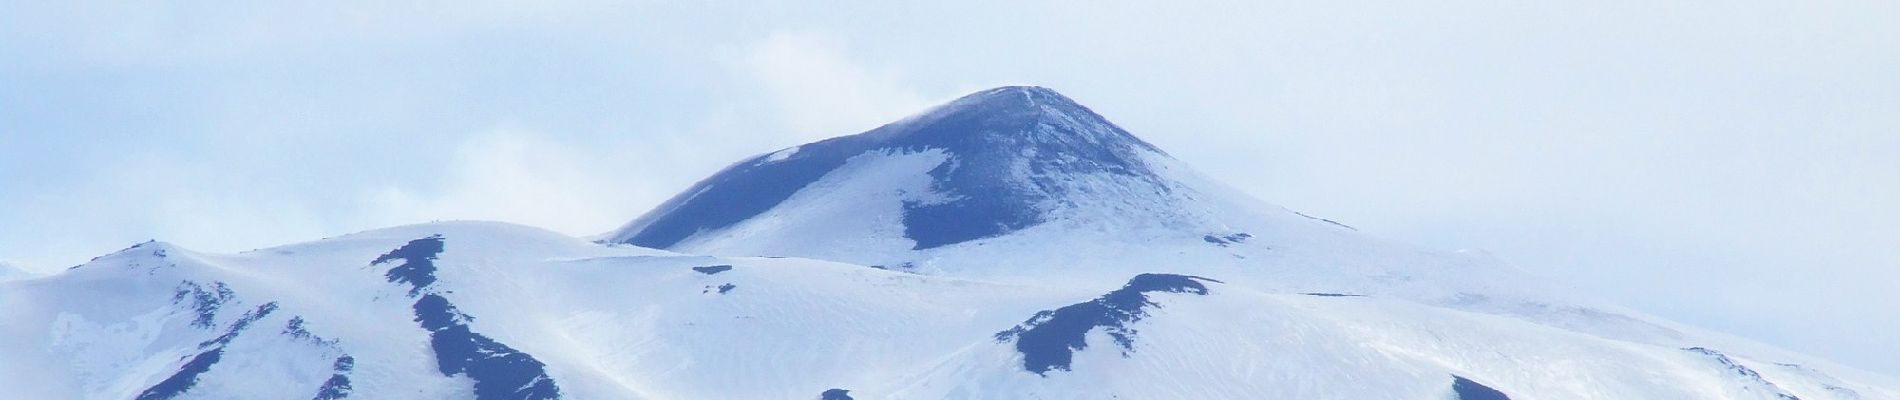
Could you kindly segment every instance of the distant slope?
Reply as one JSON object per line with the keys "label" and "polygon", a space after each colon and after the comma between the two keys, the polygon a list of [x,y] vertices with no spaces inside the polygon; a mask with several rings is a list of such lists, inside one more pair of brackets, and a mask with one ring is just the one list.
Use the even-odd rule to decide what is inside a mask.
{"label": "distant slope", "polygon": [[1374,296],[1331,296],[1265,292],[1209,278],[1150,273],[1113,286],[1001,284],[915,275],[813,260],[709,257],[602,246],[530,228],[484,223],[448,223],[395,228],[235,255],[200,254],[162,243],[142,244],[49,279],[0,283],[0,349],[0,398],[498,398],[811,398],[836,388],[855,398],[1428,398],[1493,391],[1517,399],[1607,398],[1652,399],[1895,398],[1892,388],[1780,359],[1761,360],[1734,353],[1617,341],[1518,320]]}

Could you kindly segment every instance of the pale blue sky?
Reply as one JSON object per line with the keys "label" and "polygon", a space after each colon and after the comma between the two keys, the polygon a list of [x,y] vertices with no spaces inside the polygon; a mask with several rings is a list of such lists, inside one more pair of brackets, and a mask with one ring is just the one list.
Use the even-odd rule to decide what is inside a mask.
{"label": "pale blue sky", "polygon": [[1368,2],[1147,4],[1155,2],[962,2],[934,5],[769,2],[728,6],[650,2],[332,2],[308,5],[182,1],[145,4],[0,0],[0,258],[52,272],[151,237],[206,251],[237,251],[431,219],[490,219],[527,223],[579,235],[605,232],[737,158],[870,127],[970,91],[1005,84],[1035,84],[1059,89],[1189,163],[1269,201],[1399,239],[1435,247],[1486,249],[1529,270],[1658,314],[1900,376],[1900,295],[1900,122],[1900,2],[1465,1],[1401,4]]}

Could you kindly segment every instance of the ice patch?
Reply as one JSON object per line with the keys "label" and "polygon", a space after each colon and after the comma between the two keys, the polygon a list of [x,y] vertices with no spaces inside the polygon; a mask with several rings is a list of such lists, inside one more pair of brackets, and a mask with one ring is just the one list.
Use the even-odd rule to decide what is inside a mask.
{"label": "ice patch", "polygon": [[765,160],[765,162],[777,162],[786,160],[799,152],[802,146],[794,146],[770,154]]}

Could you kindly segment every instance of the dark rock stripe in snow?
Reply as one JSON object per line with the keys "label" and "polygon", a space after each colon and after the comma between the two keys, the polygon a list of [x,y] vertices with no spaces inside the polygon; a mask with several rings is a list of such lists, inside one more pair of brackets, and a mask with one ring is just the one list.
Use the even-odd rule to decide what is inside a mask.
{"label": "dark rock stripe in snow", "polygon": [[1458,400],[1510,400],[1510,398],[1502,392],[1492,388],[1460,376],[1453,375],[1454,380],[1452,388]]}
{"label": "dark rock stripe in snow", "polygon": [[446,376],[464,374],[474,381],[474,395],[477,400],[518,399],[557,399],[561,397],[560,390],[553,379],[547,374],[545,365],[529,355],[472,330],[468,325],[475,318],[460,312],[447,298],[429,289],[437,280],[434,262],[444,248],[444,241],[439,235],[415,240],[374,260],[372,266],[400,259],[404,262],[384,274],[390,282],[411,284],[409,295],[418,299],[412,306],[417,324],[430,332],[431,346],[436,354],[438,370]]}
{"label": "dark rock stripe in snow", "polygon": [[1858,391],[1837,385],[1841,383],[1838,379],[1817,370],[1792,363],[1775,363],[1775,365],[1794,372],[1823,380],[1819,385],[1839,399],[1858,399],[1862,398]]}
{"label": "dark rock stripe in snow", "polygon": [[711,293],[715,291],[719,294],[725,294],[736,288],[736,285],[728,283],[716,286],[708,285],[703,288],[702,293]]}
{"label": "dark rock stripe in snow", "polygon": [[300,316],[295,316],[288,320],[281,334],[296,339],[307,341],[314,345],[325,346],[335,348],[338,341],[331,339],[326,339],[311,332],[307,326],[307,322]]}
{"label": "dark rock stripe in snow", "polygon": [[[221,360],[226,346],[254,322],[267,316],[277,308],[277,304],[272,302],[261,305],[238,319],[219,337],[199,343],[201,352],[195,355],[172,375],[142,392],[136,399],[141,400],[150,400],[171,399],[183,394],[198,383],[200,376]],[[221,303],[233,297],[229,289],[220,284],[216,285],[222,294]]]}
{"label": "dark rock stripe in snow", "polygon": [[1096,328],[1103,328],[1123,351],[1124,356],[1131,351],[1136,330],[1128,325],[1147,316],[1146,307],[1159,305],[1149,300],[1146,294],[1156,292],[1204,295],[1209,291],[1201,282],[1220,282],[1215,280],[1193,276],[1166,274],[1141,274],[1132,279],[1123,287],[1093,300],[1039,313],[1016,327],[996,334],[998,342],[1016,341],[1016,348],[1024,357],[1024,369],[1043,376],[1052,369],[1069,370],[1073,352],[1087,349],[1086,334]]}
{"label": "dark rock stripe in snow", "polygon": [[733,265],[713,265],[711,266],[704,266],[692,267],[693,270],[707,275],[713,275],[733,269]]}
{"label": "dark rock stripe in snow", "polygon": [[248,312],[228,327],[225,333],[216,338],[200,343],[200,347],[221,346],[227,345],[231,340],[235,339],[238,334],[246,329],[253,323],[267,316],[278,308],[276,301],[261,305],[256,309]]}
{"label": "dark rock stripe in snow", "polygon": [[848,395],[849,390],[839,389],[833,389],[825,390],[821,395],[820,400],[853,400],[853,398]]}
{"label": "dark rock stripe in snow", "polygon": [[337,341],[332,339],[326,339],[309,331],[306,321],[300,316],[294,316],[287,323],[281,334],[291,338],[306,341],[313,345],[326,348],[339,354],[332,363],[332,375],[319,387],[313,400],[337,400],[347,398],[353,391],[350,375],[354,367],[354,358],[347,353],[343,353]]}
{"label": "dark rock stripe in snow", "polygon": [[209,289],[190,281],[184,281],[175,289],[172,299],[172,304],[178,304],[188,299],[191,301],[191,307],[195,312],[192,326],[200,328],[210,328],[214,326],[216,314],[222,305],[234,299],[234,293],[224,282],[214,282]]}
{"label": "dark rock stripe in snow", "polygon": [[1356,228],[1328,219],[1316,217],[1295,211],[1295,214],[1309,219],[1316,220],[1350,230],[1356,231]]}
{"label": "dark rock stripe in snow", "polygon": [[1703,347],[1690,347],[1683,350],[1708,357],[1724,368],[1738,375],[1744,380],[1764,388],[1781,400],[1799,400],[1799,397],[1789,393],[1775,384],[1763,378],[1758,372],[1735,361],[1721,352]]}
{"label": "dark rock stripe in snow", "polygon": [[385,272],[385,276],[388,281],[394,283],[406,283],[411,285],[410,296],[415,296],[436,281],[434,261],[444,248],[443,238],[437,235],[431,237],[413,240],[401,247],[383,255],[372,261],[370,265],[376,265],[401,259],[403,263]]}
{"label": "dark rock stripe in snow", "polygon": [[223,347],[217,347],[200,353],[195,356],[175,373],[166,379],[142,392],[136,399],[141,400],[155,400],[172,399],[188,390],[197,384],[199,375],[209,370],[210,367],[221,359],[223,351]]}
{"label": "dark rock stripe in snow", "polygon": [[1237,234],[1223,235],[1222,236],[1208,235],[1204,236],[1203,240],[1209,243],[1225,247],[1230,244],[1242,243],[1253,237],[1250,233],[1238,233]]}
{"label": "dark rock stripe in snow", "polygon": [[557,399],[561,397],[559,388],[545,370],[545,365],[531,356],[485,336],[471,331],[467,325],[454,324],[444,329],[432,332],[431,345],[437,355],[439,370],[445,375],[465,374],[474,381],[475,399]]}
{"label": "dark rock stripe in snow", "polygon": [[337,400],[346,398],[353,392],[349,375],[354,366],[354,358],[348,355],[342,355],[337,358],[333,365],[333,375],[321,385],[313,400]]}

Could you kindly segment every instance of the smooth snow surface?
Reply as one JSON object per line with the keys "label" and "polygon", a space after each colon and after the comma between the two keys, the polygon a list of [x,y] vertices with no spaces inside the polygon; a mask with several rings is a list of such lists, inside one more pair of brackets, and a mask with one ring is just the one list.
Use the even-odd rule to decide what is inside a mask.
{"label": "smooth snow surface", "polygon": [[457,222],[404,226],[237,254],[201,254],[161,242],[142,243],[56,275],[0,283],[0,398],[15,399],[705,399],[1108,399],[1900,399],[1894,379],[1655,318],[1554,288],[1486,256],[1412,248],[1257,201],[1195,175],[1179,162],[1048,88],[1009,87],[985,91],[868,133],[795,147],[743,161],[597,242],[507,223]]}

